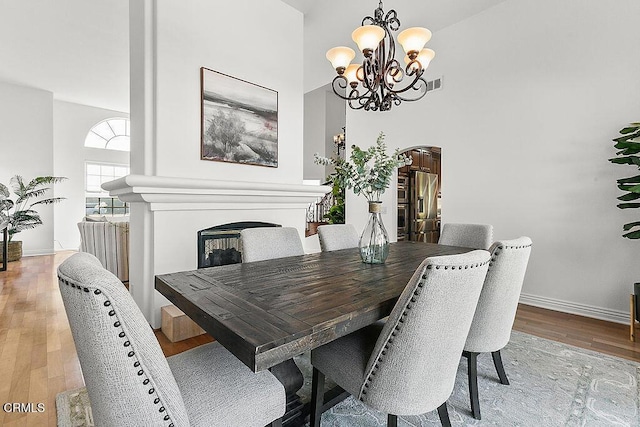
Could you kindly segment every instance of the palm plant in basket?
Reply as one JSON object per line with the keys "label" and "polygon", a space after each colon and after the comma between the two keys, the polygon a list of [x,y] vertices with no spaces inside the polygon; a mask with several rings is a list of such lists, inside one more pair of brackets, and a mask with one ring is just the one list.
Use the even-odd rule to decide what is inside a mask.
{"label": "palm plant in basket", "polygon": [[[613,139],[615,143],[614,147],[619,150],[614,158],[608,159],[611,163],[635,166],[640,171],[640,127],[640,122],[635,122],[619,131],[621,135],[617,138]],[[626,178],[617,179],[618,189],[627,192],[617,198],[621,203],[616,206],[621,209],[629,209],[640,208],[640,174]],[[640,239],[640,221],[634,221],[623,225],[624,232],[623,237],[630,239]],[[640,321],[640,281],[634,284],[634,291],[633,300],[635,308],[635,313],[632,313],[637,321]]]}
{"label": "palm plant in basket", "polygon": [[[26,230],[42,225],[42,219],[34,207],[38,205],[46,205],[60,202],[64,197],[45,197],[51,186],[66,179],[65,177],[59,177],[49,176],[37,177],[26,183],[20,175],[16,175],[10,179],[9,187],[0,182],[0,224],[8,221],[9,251],[8,261],[18,260],[22,255],[22,241],[12,241],[14,235]],[[9,188],[10,187],[16,197],[14,200],[10,199],[11,195]]]}
{"label": "palm plant in basket", "polygon": [[368,200],[370,216],[369,221],[363,232],[359,243],[362,260],[366,263],[384,263],[388,255],[389,245],[388,235],[381,218],[381,196],[389,186],[394,173],[399,167],[411,164],[411,158],[400,154],[398,149],[391,155],[387,154],[387,148],[384,141],[385,135],[381,132],[376,140],[376,144],[364,150],[355,145],[351,145],[351,154],[349,160],[339,157],[326,158],[315,154],[315,163],[326,166],[330,164],[335,167],[335,171],[328,179],[341,188],[350,189],[357,195],[363,195]]}

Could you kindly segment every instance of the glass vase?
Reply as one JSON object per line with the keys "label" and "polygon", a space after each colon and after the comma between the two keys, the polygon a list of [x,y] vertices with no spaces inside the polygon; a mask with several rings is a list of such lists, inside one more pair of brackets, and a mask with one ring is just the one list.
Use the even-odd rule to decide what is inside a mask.
{"label": "glass vase", "polygon": [[359,246],[361,258],[364,263],[375,264],[381,264],[385,262],[389,252],[389,240],[388,235],[381,218],[381,212],[382,202],[377,201],[369,202],[369,209],[370,215],[369,220],[362,234],[359,242]]}

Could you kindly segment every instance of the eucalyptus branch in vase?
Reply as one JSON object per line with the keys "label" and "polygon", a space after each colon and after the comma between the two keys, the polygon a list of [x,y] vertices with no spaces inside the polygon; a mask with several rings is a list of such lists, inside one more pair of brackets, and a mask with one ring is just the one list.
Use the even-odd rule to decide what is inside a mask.
{"label": "eucalyptus branch in vase", "polygon": [[400,167],[411,164],[411,158],[399,153],[397,148],[392,156],[388,155],[382,131],[377,138],[376,144],[364,150],[353,144],[349,161],[340,157],[327,158],[315,154],[315,164],[326,165],[332,164],[335,168],[335,172],[330,175],[328,180],[343,189],[350,189],[357,195],[363,195],[369,202],[370,217],[359,241],[360,254],[363,262],[374,264],[384,263],[389,251],[389,238],[381,218],[381,196],[389,186],[395,170]]}
{"label": "eucalyptus branch in vase", "polygon": [[411,164],[411,158],[401,154],[397,148],[391,156],[387,154],[387,148],[384,140],[385,136],[382,131],[377,138],[376,144],[364,150],[353,144],[349,161],[340,157],[324,157],[314,153],[315,163],[326,166],[330,164],[335,167],[335,172],[328,178],[341,188],[350,189],[357,195],[363,195],[370,202],[379,202],[382,195],[389,186],[394,172],[397,168]]}

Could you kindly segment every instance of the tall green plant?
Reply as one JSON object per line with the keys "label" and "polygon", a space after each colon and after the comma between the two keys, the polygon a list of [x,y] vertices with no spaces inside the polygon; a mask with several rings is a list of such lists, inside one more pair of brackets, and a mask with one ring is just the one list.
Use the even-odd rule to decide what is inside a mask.
{"label": "tall green plant", "polygon": [[[616,153],[617,157],[609,159],[611,163],[635,166],[640,170],[640,138],[640,122],[635,122],[619,131],[620,137],[613,139],[615,143],[614,148],[621,150]],[[623,202],[616,206],[621,209],[627,209],[640,208],[640,174],[632,177],[619,179],[617,181],[619,189],[627,192],[616,199]],[[622,226],[625,232],[622,236],[631,239],[640,239],[640,221],[635,221]]]}
{"label": "tall green plant", "polygon": [[[332,194],[334,199],[334,203],[328,211],[323,217],[331,224],[345,224],[345,190],[338,185],[334,182],[332,185]],[[329,181],[332,179],[330,174]]]}
{"label": "tall green plant", "polygon": [[9,186],[17,198],[14,201],[9,198],[11,195],[8,187],[0,182],[0,223],[9,221],[8,233],[10,242],[14,235],[22,231],[34,228],[42,224],[41,218],[39,214],[33,206],[53,204],[65,199],[64,197],[43,198],[50,189],[49,186],[67,179],[64,177],[47,176],[34,178],[26,184],[20,175],[16,175],[10,179]]}

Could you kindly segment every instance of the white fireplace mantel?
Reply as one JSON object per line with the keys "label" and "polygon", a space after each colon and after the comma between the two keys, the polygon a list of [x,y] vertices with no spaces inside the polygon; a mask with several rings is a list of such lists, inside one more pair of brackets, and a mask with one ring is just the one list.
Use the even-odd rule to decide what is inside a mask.
{"label": "white fireplace mantel", "polygon": [[[170,303],[154,289],[155,275],[169,272],[194,269],[197,258],[195,251],[197,230],[225,221],[264,220],[299,229],[300,236],[304,236],[305,213],[309,205],[331,190],[329,186],[215,180],[136,175],[130,175],[101,185],[111,195],[131,204],[130,227],[130,290],[135,300],[152,327],[159,328],[161,324],[160,307]],[[211,215],[211,211],[216,211],[217,215]]]}
{"label": "white fireplace mantel", "polygon": [[136,202],[148,203],[151,211],[215,210],[258,209],[281,209],[305,207],[318,198],[331,191],[331,187],[315,185],[300,185],[273,183],[194,179],[139,175],[129,175],[103,184],[102,188],[109,191],[110,195],[129,203]]}

